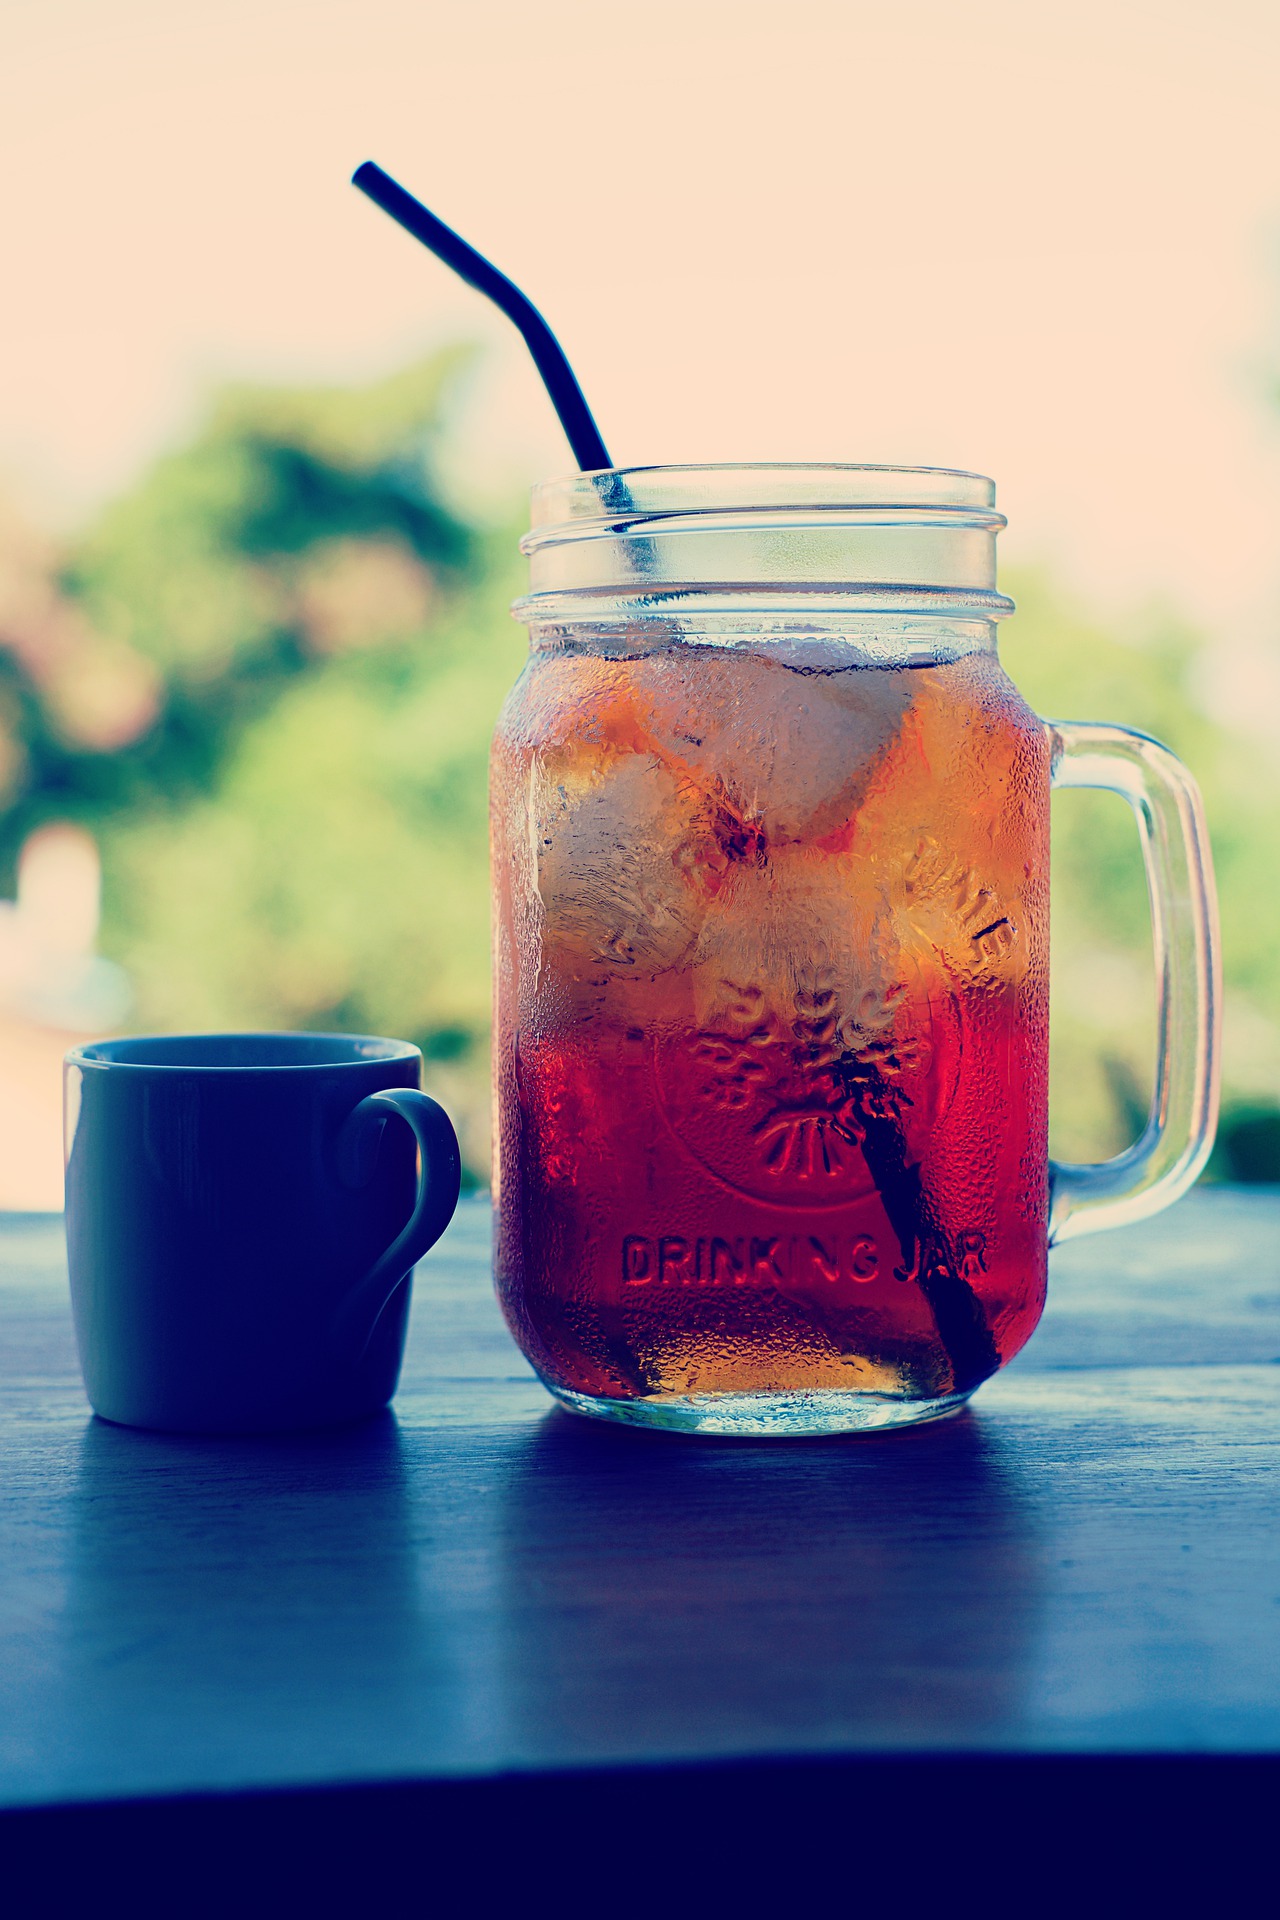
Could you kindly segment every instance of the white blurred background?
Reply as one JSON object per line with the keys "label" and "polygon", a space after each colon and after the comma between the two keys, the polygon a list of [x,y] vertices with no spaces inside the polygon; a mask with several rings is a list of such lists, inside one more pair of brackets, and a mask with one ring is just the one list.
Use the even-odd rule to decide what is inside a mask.
{"label": "white blurred background", "polygon": [[393,365],[434,337],[483,335],[492,351],[469,447],[479,487],[564,466],[564,450],[519,345],[502,323],[345,185],[358,161],[374,156],[527,287],[563,336],[617,461],[830,458],[968,466],[996,475],[1011,522],[1008,553],[1053,557],[1093,594],[1174,593],[1192,614],[1240,641],[1273,632],[1280,568],[1273,548],[1280,442],[1261,405],[1280,306],[1280,10],[1266,0],[995,0],[980,9],[934,0],[894,9],[857,0],[655,0],[635,11],[579,0],[473,0],[467,7],[389,0],[6,0],[0,123],[8,297],[0,378],[0,460],[66,511],[105,494],[189,419],[202,388],[221,375],[343,378]]}

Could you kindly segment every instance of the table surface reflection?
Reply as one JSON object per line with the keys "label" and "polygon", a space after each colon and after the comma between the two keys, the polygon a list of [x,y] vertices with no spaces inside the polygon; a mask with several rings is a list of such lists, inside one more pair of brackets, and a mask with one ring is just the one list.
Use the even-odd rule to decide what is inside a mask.
{"label": "table surface reflection", "polygon": [[1204,1189],[1160,1221],[1055,1253],[1050,1310],[1030,1349],[956,1421],[893,1435],[767,1443],[698,1440],[597,1426],[554,1410],[507,1337],[489,1292],[489,1210],[473,1199],[420,1270],[404,1382],[392,1416],[337,1434],[241,1441],[157,1438],[92,1419],[76,1374],[59,1221],[12,1215],[0,1223],[0,1802],[13,1807],[218,1789],[459,1777],[652,1763],[900,1753],[1264,1753],[1280,1749],[1280,1541],[1274,1480],[1280,1422],[1280,1194]]}

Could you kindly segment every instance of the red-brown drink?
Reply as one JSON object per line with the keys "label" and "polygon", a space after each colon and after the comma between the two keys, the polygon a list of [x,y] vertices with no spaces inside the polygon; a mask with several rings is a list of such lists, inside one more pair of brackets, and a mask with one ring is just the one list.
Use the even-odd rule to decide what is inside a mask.
{"label": "red-brown drink", "polygon": [[551,1389],[593,1410],[715,1428],[717,1396],[762,1396],[836,1426],[853,1400],[892,1419],[926,1417],[969,1392],[1026,1342],[1043,1307],[1047,1216],[1048,738],[985,646],[945,664],[880,666],[787,650],[675,643],[632,654],[586,635],[535,651],[498,724],[493,761],[500,1300],[517,1339]]}

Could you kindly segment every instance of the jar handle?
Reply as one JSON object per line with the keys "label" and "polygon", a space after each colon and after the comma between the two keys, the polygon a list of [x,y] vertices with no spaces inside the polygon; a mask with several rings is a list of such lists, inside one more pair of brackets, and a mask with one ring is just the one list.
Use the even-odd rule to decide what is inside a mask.
{"label": "jar handle", "polygon": [[1053,787],[1102,789],[1121,795],[1133,810],[1141,842],[1150,900],[1157,1000],[1157,1055],[1153,1095],[1145,1128],[1137,1141],[1116,1157],[1094,1164],[1050,1163],[1049,1244],[1145,1219],[1177,1200],[1197,1178],[1212,1148],[1218,1111],[1221,1022],[1221,969],[1216,895],[1208,834],[1199,790],[1187,768],[1167,748],[1144,734],[1115,725],[1049,721]]}

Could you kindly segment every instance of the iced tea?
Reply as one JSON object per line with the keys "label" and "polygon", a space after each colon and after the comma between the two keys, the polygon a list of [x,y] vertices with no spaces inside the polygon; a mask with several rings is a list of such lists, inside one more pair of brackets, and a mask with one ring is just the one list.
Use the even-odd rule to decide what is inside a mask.
{"label": "iced tea", "polygon": [[497,1006],[498,1284],[509,1325],[547,1384],[572,1401],[685,1405],[724,1395],[859,1395],[924,1405],[966,1394],[1025,1343],[1043,1307],[1047,1214],[1048,738],[987,649],[934,665],[810,664],[804,652],[678,643],[632,654],[585,643],[536,649],[499,722],[493,764]]}

